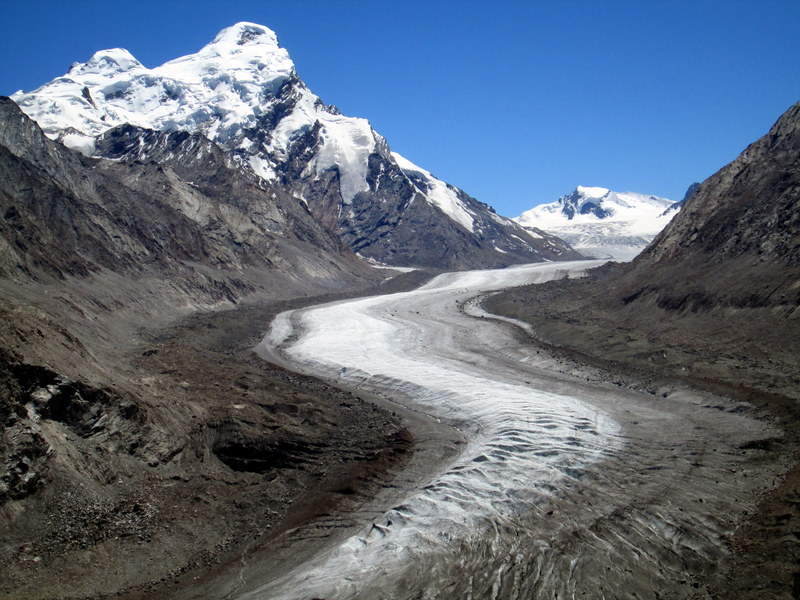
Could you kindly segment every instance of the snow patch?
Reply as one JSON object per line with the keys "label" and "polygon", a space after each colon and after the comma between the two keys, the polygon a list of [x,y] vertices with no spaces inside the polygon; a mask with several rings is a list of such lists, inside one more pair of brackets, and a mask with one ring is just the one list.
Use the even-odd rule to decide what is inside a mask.
{"label": "snow patch", "polygon": [[[425,181],[425,189],[417,188],[426,199],[430,203],[442,210],[448,217],[472,233],[475,233],[475,219],[473,214],[459,197],[456,189],[438,179],[429,172],[416,165],[396,152],[392,152],[392,156],[400,168],[405,172],[414,173]],[[411,183],[418,183],[414,178]]]}
{"label": "snow patch", "polygon": [[581,194],[587,197],[594,198],[601,198],[610,192],[610,190],[606,188],[600,187],[577,186],[576,191]]}
{"label": "snow patch", "polygon": [[375,148],[375,139],[371,128],[367,120],[334,115],[330,115],[325,121],[322,131],[322,145],[316,159],[316,175],[335,167],[339,170],[341,196],[345,204],[350,204],[357,193],[370,190],[366,178],[368,167],[368,158]]}

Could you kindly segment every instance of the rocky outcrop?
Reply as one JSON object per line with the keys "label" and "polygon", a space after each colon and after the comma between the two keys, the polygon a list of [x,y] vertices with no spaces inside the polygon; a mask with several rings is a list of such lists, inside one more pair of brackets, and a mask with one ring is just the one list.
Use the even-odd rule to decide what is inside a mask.
{"label": "rocky outcrop", "polygon": [[145,419],[139,406],[133,399],[122,397],[113,390],[94,387],[79,381],[72,381],[45,367],[23,363],[19,357],[0,348],[0,421],[2,428],[0,439],[0,453],[6,461],[0,474],[0,506],[5,500],[23,498],[36,490],[42,484],[53,448],[48,441],[46,422],[61,424],[65,430],[81,438],[92,437],[95,443],[112,441],[114,452],[133,454],[143,445],[142,427]]}
{"label": "rocky outcrop", "polygon": [[664,211],[663,215],[668,215],[670,212],[680,210],[683,206],[697,191],[700,187],[700,182],[693,182],[687,189],[682,199],[669,207]]}

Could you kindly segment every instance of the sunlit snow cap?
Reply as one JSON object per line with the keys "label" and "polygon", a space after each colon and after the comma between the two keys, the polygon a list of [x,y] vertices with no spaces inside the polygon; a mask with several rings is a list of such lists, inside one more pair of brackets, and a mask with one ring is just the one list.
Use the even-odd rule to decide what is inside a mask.
{"label": "sunlit snow cap", "polygon": [[611,191],[607,188],[588,186],[577,186],[576,191],[580,194],[587,197],[596,198],[601,198],[609,193]]}
{"label": "sunlit snow cap", "polygon": [[273,31],[266,27],[261,25],[247,22],[239,22],[220,31],[209,46],[232,46],[265,45],[278,46],[278,42],[277,35]]}
{"label": "sunlit snow cap", "polygon": [[127,50],[120,48],[114,48],[98,51],[85,63],[74,63],[70,69],[70,73],[77,73],[84,74],[95,73],[104,75],[124,72],[145,67]]}

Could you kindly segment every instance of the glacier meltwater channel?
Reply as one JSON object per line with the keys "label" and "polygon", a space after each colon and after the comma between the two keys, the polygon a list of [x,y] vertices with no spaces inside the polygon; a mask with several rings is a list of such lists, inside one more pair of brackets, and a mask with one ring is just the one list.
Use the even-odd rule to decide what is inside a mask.
{"label": "glacier meltwater channel", "polygon": [[[685,564],[716,560],[729,522],[682,509],[683,494],[724,494],[728,516],[744,508],[730,489],[711,491],[703,488],[736,459],[722,451],[706,463],[690,457],[704,453],[705,444],[740,442],[744,431],[756,432],[764,427],[732,411],[704,416],[701,400],[675,393],[656,409],[651,402],[613,386],[593,388],[566,373],[548,369],[549,358],[520,343],[513,326],[475,313],[474,299],[501,288],[578,275],[597,261],[530,265],[499,270],[444,274],[412,292],[344,301],[279,314],[263,343],[304,371],[388,397],[462,432],[462,450],[448,463],[400,497],[361,529],[270,581],[238,594],[237,598],[511,598],[558,597],[615,581],[646,598],[655,585],[689,569]],[[669,495],[679,481],[685,488],[678,497]]]}

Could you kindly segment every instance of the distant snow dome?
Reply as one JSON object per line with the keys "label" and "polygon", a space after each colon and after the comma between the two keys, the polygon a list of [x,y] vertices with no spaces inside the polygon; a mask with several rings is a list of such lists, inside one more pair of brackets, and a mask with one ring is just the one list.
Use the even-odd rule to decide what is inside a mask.
{"label": "distant snow dome", "polygon": [[678,211],[669,209],[677,204],[672,200],[652,195],[629,192],[616,192],[604,187],[577,186],[575,190],[554,202],[542,204],[523,213],[514,220],[524,227],[541,229],[559,237],[570,243],[574,248],[586,256],[627,260],[634,258],[661,231]]}

